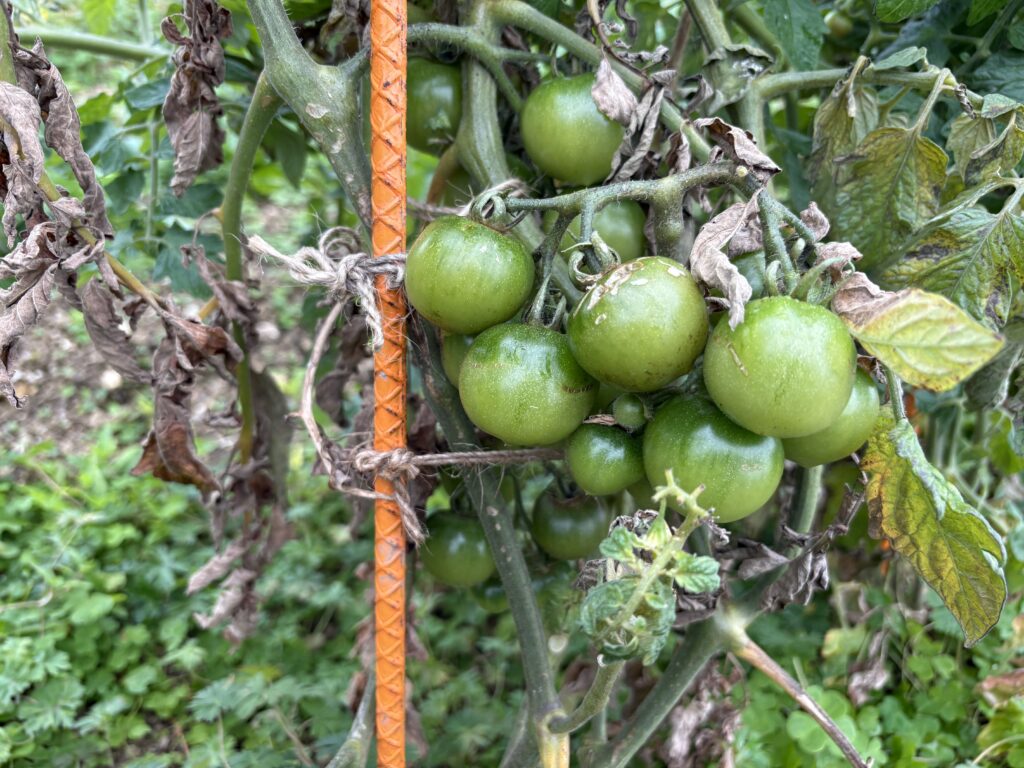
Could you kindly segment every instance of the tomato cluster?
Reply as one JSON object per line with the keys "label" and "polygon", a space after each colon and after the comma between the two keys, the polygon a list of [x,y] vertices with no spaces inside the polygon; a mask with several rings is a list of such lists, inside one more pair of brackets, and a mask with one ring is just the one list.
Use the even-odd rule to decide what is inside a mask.
{"label": "tomato cluster", "polygon": [[[565,317],[545,325],[538,318],[538,274],[532,257],[515,237],[474,219],[451,216],[435,220],[421,232],[408,253],[406,289],[412,307],[443,332],[441,362],[471,422],[508,446],[562,446],[572,487],[542,493],[527,520],[534,541],[549,558],[568,560],[591,556],[607,533],[617,498],[628,493],[635,505],[650,506],[654,486],[663,485],[669,470],[679,486],[691,492],[703,485],[701,503],[726,524],[746,517],[773,499],[787,459],[806,467],[840,460],[864,444],[878,416],[879,398],[874,380],[858,367],[855,343],[838,317],[824,307],[787,296],[759,297],[746,304],[744,320],[733,327],[721,313],[711,315],[702,288],[680,262],[649,254],[645,209],[635,201],[617,198],[595,210],[592,227],[613,254]],[[526,98],[519,120],[523,146],[532,165],[556,183],[568,187],[593,184],[608,176],[623,130],[599,111],[592,96],[593,75],[580,75],[544,82]],[[428,554],[423,557],[428,569],[443,583],[467,585],[486,582],[492,567],[479,525],[442,519],[431,529],[436,548],[471,565],[452,577]],[[757,256],[736,259],[758,297],[766,292]],[[590,245],[581,241],[580,220],[575,218],[562,239],[555,259]],[[459,191],[472,193],[470,177],[460,168],[446,180]],[[507,163],[519,176],[530,172],[522,160],[511,154]],[[541,221],[549,231],[559,214],[550,209]]]}

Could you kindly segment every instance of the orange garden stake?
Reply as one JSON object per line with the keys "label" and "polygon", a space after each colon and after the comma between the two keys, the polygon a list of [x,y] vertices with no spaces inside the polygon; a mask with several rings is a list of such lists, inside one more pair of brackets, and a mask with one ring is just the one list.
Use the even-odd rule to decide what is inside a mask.
{"label": "orange garden stake", "polygon": [[[372,244],[374,257],[403,251],[405,246],[406,164],[405,133],[406,107],[406,0],[372,0],[370,73],[371,89]],[[405,538],[398,506],[392,499],[375,502],[375,580],[376,722],[378,765],[382,768],[405,767]],[[384,344],[374,357],[374,449],[382,452],[406,446],[405,300],[401,290],[387,290],[384,276],[377,278],[377,289],[383,320]],[[374,487],[378,493],[392,495],[392,483],[378,476]]]}

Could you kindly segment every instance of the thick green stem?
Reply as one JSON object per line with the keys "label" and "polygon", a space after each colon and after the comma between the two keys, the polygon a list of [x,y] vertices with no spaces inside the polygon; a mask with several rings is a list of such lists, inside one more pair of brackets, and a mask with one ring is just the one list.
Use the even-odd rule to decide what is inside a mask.
{"label": "thick green stem", "polygon": [[[230,281],[244,281],[241,236],[241,216],[243,203],[255,159],[265,133],[275,116],[281,100],[271,86],[265,73],[260,74],[238,138],[221,207],[222,233],[224,243],[226,276]],[[236,323],[232,325],[234,338],[243,352],[243,358],[237,369],[238,399],[241,418],[241,426],[238,442],[239,460],[243,465],[251,459],[255,432],[255,414],[252,389],[250,357],[243,328]]]}
{"label": "thick green stem", "polygon": [[889,395],[890,405],[897,420],[902,420],[907,418],[906,410],[904,405],[902,383],[897,374],[888,366],[883,366],[887,382],[887,386]]}
{"label": "thick green stem", "polygon": [[485,66],[495,81],[503,96],[516,113],[521,110],[522,100],[511,80],[503,69],[503,63],[511,57],[505,54],[517,54],[522,52],[505,49],[488,41],[474,29],[470,28],[434,23],[412,25],[408,31],[408,40],[410,44],[422,42],[445,43],[472,55]]}
{"label": "thick green stem", "polygon": [[[504,590],[507,596],[521,649],[531,720],[536,731],[543,729],[547,719],[562,714],[549,657],[547,639],[528,568],[517,537],[513,517],[501,499],[499,473],[493,468],[479,470],[467,468],[463,478],[467,493],[476,510],[493,555]],[[460,404],[458,394],[446,379],[440,360],[440,348],[436,337],[429,329],[425,331],[426,345],[413,345],[423,375],[425,395],[452,450],[474,450],[479,448],[475,438],[475,431]]]}
{"label": "thick green stem", "polygon": [[363,126],[359,108],[359,74],[364,64],[363,57],[355,57],[341,66],[325,66],[317,64],[304,49],[296,36],[280,0],[249,0],[248,7],[263,44],[266,74],[275,90],[294,112],[327,157],[363,224],[368,228],[371,220],[369,159],[361,139]]}
{"label": "thick green stem", "polygon": [[777,64],[784,64],[786,60],[785,52],[777,37],[769,30],[762,17],[751,5],[746,3],[737,7],[729,9],[730,19],[736,23],[755,40],[775,57]]}
{"label": "thick green stem", "polygon": [[552,731],[556,733],[570,733],[577,730],[606,708],[624,665],[624,661],[616,661],[603,666],[598,667],[594,679],[583,700],[573,712],[565,717],[553,719],[550,726]]}
{"label": "thick green stem", "polygon": [[106,56],[133,61],[145,61],[167,57],[170,53],[169,48],[149,43],[137,43],[69,30],[37,26],[25,26],[18,29],[20,37],[28,42],[38,37],[48,48],[63,48],[78,51],[85,51]]}
{"label": "thick green stem", "polygon": [[[803,72],[788,72],[764,75],[753,82],[752,88],[761,100],[765,101],[792,92],[830,88],[849,74],[849,70],[840,68]],[[864,83],[879,85],[908,86],[919,91],[931,91],[936,82],[936,69],[919,72],[900,72],[888,70],[877,71],[868,65],[858,75],[858,80]],[[973,105],[979,108],[983,100],[981,96],[968,91],[968,97]],[[947,74],[944,84],[951,89],[957,85],[955,78]]]}
{"label": "thick green stem", "polygon": [[708,661],[725,646],[726,635],[720,622],[713,618],[691,627],[677,646],[664,673],[630,719],[624,724],[615,740],[597,751],[591,764],[593,768],[625,768],[675,706]]}
{"label": "thick green stem", "polygon": [[[790,515],[789,525],[794,531],[803,532],[810,530],[816,513],[821,492],[824,469],[824,465],[818,465],[813,467],[801,469],[799,478],[796,502]],[[794,556],[792,552],[787,556]]]}

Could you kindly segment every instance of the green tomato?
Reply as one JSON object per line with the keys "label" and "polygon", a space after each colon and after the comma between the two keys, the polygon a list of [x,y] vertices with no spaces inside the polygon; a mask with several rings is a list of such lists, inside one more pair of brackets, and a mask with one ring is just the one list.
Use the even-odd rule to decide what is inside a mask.
{"label": "green tomato", "polygon": [[477,602],[486,612],[494,614],[508,612],[509,606],[507,595],[500,581],[495,579],[476,586],[473,590],[473,595]]}
{"label": "green tomato", "polygon": [[753,297],[760,297],[764,295],[765,291],[765,287],[764,276],[760,264],[764,258],[763,253],[755,252],[735,257],[732,261],[739,271],[747,280],[751,287]]}
{"label": "green tomato", "polygon": [[533,259],[521,243],[482,224],[461,217],[447,216],[435,220],[425,227],[410,249],[407,257],[405,285],[410,304],[427,320],[449,333],[474,334],[511,318],[522,306],[532,290],[535,272]]}
{"label": "green tomato", "polygon": [[612,404],[614,400],[622,394],[621,390],[605,383],[599,383],[599,389],[592,412],[592,414],[606,413],[608,409]]}
{"label": "green tomato", "polygon": [[824,20],[829,31],[834,37],[841,38],[848,36],[853,30],[854,26],[851,18],[841,11],[833,9],[826,14]]}
{"label": "green tomato", "polygon": [[598,385],[579,365],[571,354],[565,336],[547,328],[521,324],[506,324],[491,328],[476,337],[463,362],[459,383],[460,398],[468,416],[477,427],[512,445],[549,445],[567,438],[588,415],[597,393]]}
{"label": "green tomato", "polygon": [[838,461],[862,446],[871,435],[879,413],[880,399],[874,380],[866,373],[858,368],[852,392],[846,405],[837,420],[821,431],[807,436],[783,440],[785,457],[805,467]]}
{"label": "green tomato", "polygon": [[782,477],[784,459],[781,440],[752,433],[733,423],[709,402],[703,399],[675,397],[660,408],[646,427],[643,440],[643,457],[648,481],[655,487],[666,483],[666,470],[672,470],[675,482],[689,493],[702,484],[706,487],[698,499],[702,507],[714,509],[720,522],[731,522],[750,515],[766,503],[773,495]]}
{"label": "green tomato", "polygon": [[618,424],[623,427],[630,430],[640,430],[647,422],[646,407],[642,400],[634,394],[627,393],[616,398],[612,405],[612,414]]}
{"label": "green tomato", "polygon": [[406,128],[408,145],[420,151],[438,154],[453,140],[458,129],[462,113],[462,94],[461,71],[459,66],[439,63],[426,58],[414,57],[409,60],[407,76],[407,113]]}
{"label": "green tomato", "polygon": [[441,356],[442,366],[446,376],[453,385],[458,386],[459,376],[463,361],[473,341],[472,337],[460,334],[443,333],[441,341]]}
{"label": "green tomato", "polygon": [[437,581],[452,587],[469,587],[486,581],[495,571],[495,565],[482,528],[476,520],[459,516],[448,511],[432,515],[427,522],[429,537],[419,552],[425,568]]}
{"label": "green tomato", "polygon": [[607,272],[578,303],[569,316],[567,331],[572,352],[584,369],[600,380],[627,391],[649,392],[660,388],[691,369],[704,347],[708,332],[707,312],[701,292],[687,271],[679,264],[663,257],[645,257],[621,265]]}
{"label": "green tomato", "polygon": [[705,351],[703,373],[708,392],[721,410],[737,424],[758,434],[779,437],[800,437],[823,430],[838,418],[850,397],[854,381],[856,354],[854,342],[840,319],[825,308],[782,296],[756,300],[746,304],[745,320],[733,330],[725,319],[717,324]]}
{"label": "green tomato", "polygon": [[583,424],[568,438],[565,449],[565,456],[570,473],[576,483],[585,493],[596,496],[612,494],[623,490],[644,477],[642,450],[639,439],[616,427],[594,424]]}
{"label": "green tomato", "polygon": [[612,159],[623,138],[623,128],[600,112],[590,93],[596,79],[592,73],[552,80],[543,83],[528,95],[520,115],[521,134],[526,152],[541,171],[567,184],[585,186],[603,180],[611,171]]}
{"label": "green tomato", "polygon": [[[593,224],[594,230],[619,257],[624,262],[633,260],[642,256],[646,249],[647,243],[644,231],[646,216],[639,204],[630,200],[618,200],[607,205],[595,214]],[[561,241],[560,248],[564,251],[569,249],[579,241],[581,230],[580,217],[573,219]],[[546,211],[543,221],[545,230],[549,231],[559,216],[555,210]]]}
{"label": "green tomato", "polygon": [[586,557],[596,552],[601,541],[606,537],[613,518],[612,512],[596,499],[583,496],[567,499],[549,493],[539,497],[534,507],[531,530],[534,539],[540,548],[551,557],[560,560],[572,560]]}
{"label": "green tomato", "polygon": [[[642,480],[635,483],[629,487],[628,491],[633,501],[635,509],[647,509],[658,510],[660,504],[652,499],[655,491],[645,476]],[[665,482],[663,477],[662,482]]]}

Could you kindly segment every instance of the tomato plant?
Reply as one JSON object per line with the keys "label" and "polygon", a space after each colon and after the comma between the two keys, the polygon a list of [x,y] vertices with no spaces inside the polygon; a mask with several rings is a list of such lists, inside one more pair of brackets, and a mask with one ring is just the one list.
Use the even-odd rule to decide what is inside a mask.
{"label": "tomato plant", "polygon": [[513,323],[493,327],[477,336],[464,359],[459,380],[459,394],[467,415],[481,429],[513,445],[549,445],[567,438],[582,422],[591,409],[598,389],[597,382],[582,369],[571,354],[565,336],[547,328]]}
{"label": "tomato plant", "polygon": [[570,315],[567,326],[570,348],[581,365],[595,378],[624,390],[645,392],[659,389],[689,370],[704,347],[708,332],[707,312],[700,291],[685,269],[674,262],[658,257],[647,257],[623,264],[609,271],[588,291]]}
{"label": "tomato plant", "polygon": [[523,143],[529,157],[543,172],[562,182],[573,185],[589,185],[601,180],[610,173],[612,158],[622,139],[623,128],[600,112],[590,92],[595,83],[593,75],[579,75],[547,81],[531,92],[524,104],[520,119]]}
{"label": "tomato plant", "polygon": [[422,549],[421,556],[425,569],[440,583],[453,587],[470,587],[484,582],[494,573],[495,565],[482,529],[477,521],[448,512],[441,512],[431,517],[428,522],[430,526],[430,544]]}
{"label": "tomato plant", "polygon": [[799,437],[824,430],[838,418],[849,399],[854,382],[856,351],[853,340],[838,317],[824,308],[804,303],[788,297],[772,297],[754,301],[747,305],[745,321],[734,329],[726,322],[719,322],[709,340],[704,359],[704,380],[712,397],[721,410],[738,424],[756,433],[778,437]]}
{"label": "tomato plant", "polygon": [[474,334],[509,319],[521,308],[532,287],[534,276],[534,265],[529,255],[519,242],[473,221],[454,217],[446,217],[434,221],[425,228],[410,250],[407,262],[405,286],[410,303],[425,317],[443,330],[459,334]]}
{"label": "tomato plant", "polygon": [[607,535],[612,516],[608,508],[596,499],[580,496],[566,498],[551,493],[540,496],[534,508],[531,525],[531,531],[534,539],[540,548],[551,557],[560,560],[572,560],[586,557],[595,553],[599,544]]}
{"label": "tomato plant", "polygon": [[782,477],[783,453],[781,442],[776,438],[757,435],[731,422],[712,404],[704,400],[679,397],[669,401],[658,410],[645,430],[643,440],[643,456],[647,477],[652,486],[663,485],[666,471],[671,471],[681,487],[691,492],[701,485],[705,487],[700,496],[701,504],[714,511],[716,518],[724,523],[738,520],[758,510],[772,497]]}

